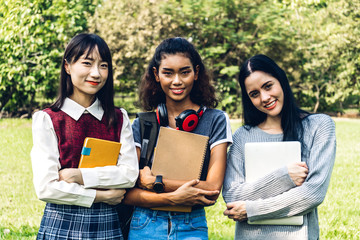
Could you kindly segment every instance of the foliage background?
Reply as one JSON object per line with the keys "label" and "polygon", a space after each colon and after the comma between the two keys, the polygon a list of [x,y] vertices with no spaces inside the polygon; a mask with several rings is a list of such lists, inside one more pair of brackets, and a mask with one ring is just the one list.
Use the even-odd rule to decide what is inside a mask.
{"label": "foliage background", "polygon": [[241,115],[240,93],[237,81],[237,75],[242,62],[253,55],[263,53],[273,58],[287,73],[297,99],[301,106],[313,112],[331,112],[344,113],[347,108],[359,109],[360,93],[360,1],[344,0],[159,0],[76,0],[72,1],[62,0],[0,0],[0,82],[0,113],[9,112],[11,116],[24,114],[29,117],[34,109],[41,108],[53,101],[56,97],[61,56],[68,41],[76,34],[82,32],[95,32],[106,40],[112,51],[115,70],[116,103],[124,107],[132,114],[139,110],[136,104],[138,83],[157,45],[167,37],[182,36],[192,41],[201,54],[214,80],[220,100],[220,109],[227,111],[233,118]]}
{"label": "foliage background", "polygon": [[[33,110],[43,107],[56,99],[61,57],[68,41],[79,32],[95,32],[106,40],[112,51],[115,70],[116,103],[133,114],[139,110],[135,103],[138,83],[157,45],[166,37],[181,36],[192,41],[201,54],[213,78],[221,101],[219,107],[227,112],[234,118],[241,115],[240,93],[237,81],[239,66],[244,60],[255,54],[262,53],[272,57],[286,71],[300,106],[315,112],[336,112],[341,114],[350,109],[360,110],[360,1],[346,0],[137,0],[51,0],[0,0],[0,118],[8,116],[21,116],[30,117]],[[31,146],[31,121],[27,120],[0,119],[0,184],[0,239],[35,239],[44,204],[37,200],[32,188],[29,154]],[[359,223],[359,151],[359,123],[355,121],[341,121],[337,124],[338,151],[331,185],[325,201],[319,208],[320,216],[321,239],[360,239]],[[215,206],[207,209],[211,239],[232,239],[234,223],[221,215],[225,205],[220,199]],[[7,228],[10,234],[5,234]]]}

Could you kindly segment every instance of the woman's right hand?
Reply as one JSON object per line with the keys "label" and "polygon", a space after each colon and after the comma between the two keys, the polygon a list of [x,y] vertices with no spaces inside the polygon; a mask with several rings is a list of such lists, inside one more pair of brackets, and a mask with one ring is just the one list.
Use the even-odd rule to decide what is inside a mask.
{"label": "woman's right hand", "polygon": [[185,205],[189,206],[198,205],[203,205],[207,206],[215,204],[215,202],[217,201],[208,199],[208,197],[216,196],[220,193],[219,192],[218,190],[209,191],[194,187],[196,185],[199,183],[199,180],[192,180],[187,182],[180,187],[175,191],[168,194],[171,194],[170,201],[175,205]]}
{"label": "woman's right hand", "polygon": [[96,191],[96,195],[94,203],[101,202],[108,203],[106,204],[112,205],[116,205],[120,203],[123,199],[126,192],[126,190],[122,189],[113,189],[101,190],[97,189]]}
{"label": "woman's right hand", "polygon": [[139,176],[137,181],[138,187],[147,190],[151,190],[153,189],[153,185],[156,177],[152,174],[151,169],[147,166],[143,167],[145,168],[139,170]]}
{"label": "woman's right hand", "polygon": [[301,186],[304,182],[308,174],[308,168],[305,162],[297,162],[295,163],[291,163],[287,165],[288,171],[289,174],[291,178],[296,185],[297,186]]}

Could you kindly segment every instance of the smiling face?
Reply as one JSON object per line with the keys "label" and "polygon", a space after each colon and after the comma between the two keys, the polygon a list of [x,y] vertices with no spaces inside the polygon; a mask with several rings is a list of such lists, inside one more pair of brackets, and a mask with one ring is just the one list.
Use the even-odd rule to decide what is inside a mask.
{"label": "smiling face", "polygon": [[102,60],[97,48],[96,46],[90,54],[86,52],[75,62],[69,63],[65,61],[65,66],[66,72],[70,75],[73,86],[73,92],[70,98],[77,102],[81,104],[85,101],[90,101],[90,104],[94,99],[96,94],[105,84],[108,77],[109,70],[108,67],[108,63]]}
{"label": "smiling face", "polygon": [[267,114],[267,118],[280,118],[284,102],[284,94],[280,83],[277,79],[270,75],[261,71],[255,71],[248,76],[245,80],[245,85],[246,91],[250,99],[253,104],[258,110]]}
{"label": "smiling face", "polygon": [[186,55],[179,53],[175,54],[165,55],[162,58],[161,62],[158,73],[155,67],[153,71],[157,82],[159,82],[166,96],[166,101],[183,102],[190,101],[190,93],[192,89],[194,83],[197,79],[198,75],[198,69],[194,69],[194,68],[190,60]]}

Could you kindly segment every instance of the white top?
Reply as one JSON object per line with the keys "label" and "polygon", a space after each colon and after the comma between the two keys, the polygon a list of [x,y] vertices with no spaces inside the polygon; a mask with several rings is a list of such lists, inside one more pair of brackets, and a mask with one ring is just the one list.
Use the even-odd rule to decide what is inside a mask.
{"label": "white top", "polygon": [[[36,193],[39,199],[50,203],[74,205],[90,207],[94,201],[96,194],[95,188],[103,188],[107,189],[114,188],[131,188],[135,185],[138,175],[138,161],[130,121],[126,111],[122,108],[123,118],[123,123],[120,141],[122,144],[118,161],[116,166],[110,166],[80,169],[84,181],[84,185],[80,185],[75,183],[68,183],[64,181],[59,181],[59,171],[61,167],[59,160],[59,153],[57,137],[50,117],[45,111],[38,111],[33,116],[32,128],[33,136],[33,147],[31,151],[31,157],[33,173],[33,181]],[[69,98],[66,98],[61,110],[77,121],[83,114],[91,114],[100,121],[104,113],[98,98],[90,107],[85,108]]]}

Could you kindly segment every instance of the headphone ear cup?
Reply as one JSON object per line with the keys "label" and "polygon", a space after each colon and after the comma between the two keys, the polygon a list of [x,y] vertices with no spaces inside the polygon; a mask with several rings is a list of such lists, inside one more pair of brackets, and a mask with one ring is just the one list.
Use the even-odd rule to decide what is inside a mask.
{"label": "headphone ear cup", "polygon": [[175,118],[177,128],[180,130],[186,131],[189,132],[193,131],[196,127],[198,123],[199,119],[199,118],[196,111],[189,109],[191,110],[186,110],[179,114],[180,115]]}
{"label": "headphone ear cup", "polygon": [[168,115],[166,105],[164,103],[160,103],[157,108],[156,112],[157,120],[160,126],[168,126]]}

